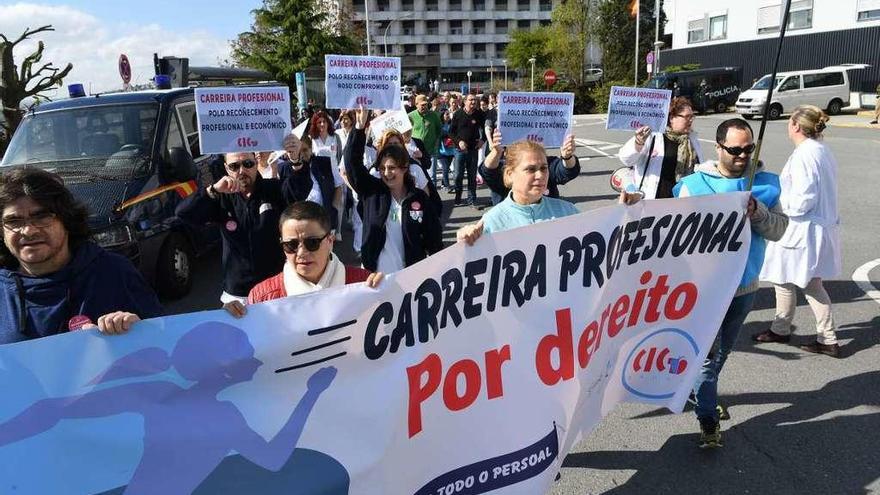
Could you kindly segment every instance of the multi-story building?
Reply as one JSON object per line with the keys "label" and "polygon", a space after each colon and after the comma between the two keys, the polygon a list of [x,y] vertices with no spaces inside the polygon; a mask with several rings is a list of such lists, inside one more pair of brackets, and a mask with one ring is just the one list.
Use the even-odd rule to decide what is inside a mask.
{"label": "multi-story building", "polygon": [[552,9],[561,0],[352,0],[353,21],[364,24],[368,13],[372,55],[401,56],[404,79],[418,80],[422,85],[439,79],[444,89],[456,89],[468,80],[467,72],[472,71],[471,83],[485,87],[490,80],[502,81],[506,69],[510,80],[517,76],[506,64],[505,52],[512,30],[529,29],[549,24]]}
{"label": "multi-story building", "polygon": [[[672,49],[662,51],[660,59],[661,67],[698,62],[702,67],[725,66],[741,66],[743,70],[743,82],[746,86],[754,79],[772,71],[781,24],[781,13],[784,0],[665,0],[663,4],[667,17],[666,34],[672,34]],[[793,0],[779,67],[779,71],[817,68],[848,63],[865,63],[873,65],[870,69],[850,71],[853,91],[872,92],[880,80],[880,0]]]}

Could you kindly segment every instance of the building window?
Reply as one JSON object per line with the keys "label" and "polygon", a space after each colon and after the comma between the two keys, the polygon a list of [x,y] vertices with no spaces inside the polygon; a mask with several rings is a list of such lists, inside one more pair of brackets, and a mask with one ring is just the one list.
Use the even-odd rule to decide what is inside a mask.
{"label": "building window", "polygon": [[364,12],[365,10],[365,0],[353,0],[352,4],[353,8],[356,12]]}
{"label": "building window", "polygon": [[487,58],[486,49],[486,43],[477,43],[472,45],[473,53],[473,59],[483,59]]}
{"label": "building window", "polygon": [[549,19],[543,19],[539,21],[539,25],[543,27],[545,27],[550,26],[552,21]]}
{"label": "building window", "polygon": [[472,34],[486,34],[486,21],[482,20],[473,20],[472,23]]}
{"label": "building window", "polygon": [[710,17],[709,25],[709,29],[710,33],[709,36],[711,40],[723,39],[726,38],[727,18],[727,14],[720,16],[716,16]]}
{"label": "building window", "polygon": [[705,19],[696,19],[688,22],[688,43],[690,44],[702,42],[706,40],[705,25]]}
{"label": "building window", "polygon": [[857,18],[858,21],[867,21],[880,19],[880,0],[859,0],[857,9],[858,13]]}
{"label": "building window", "polygon": [[530,29],[531,25],[531,21],[529,20],[518,20],[517,23],[517,29],[523,29],[525,30]]}
{"label": "building window", "polygon": [[459,59],[463,58],[463,44],[449,44],[450,54],[450,58],[455,59]]}
{"label": "building window", "polygon": [[507,34],[508,32],[508,21],[506,20],[496,20],[495,23],[495,33],[498,34]]}
{"label": "building window", "polygon": [[[789,17],[788,29],[792,30],[801,29],[807,29],[812,27],[813,4],[813,0],[796,0],[792,2]],[[758,34],[778,32],[780,28],[782,14],[781,5],[778,4],[760,8],[758,12]]]}
{"label": "building window", "polygon": [[449,10],[460,11],[462,10],[462,0],[449,0]]}
{"label": "building window", "polygon": [[496,55],[498,57],[504,57],[505,52],[507,47],[507,43],[498,43],[495,45]]}
{"label": "building window", "polygon": [[530,11],[531,7],[530,8],[531,1],[529,0],[517,0],[517,10],[522,12],[523,11]]}
{"label": "building window", "polygon": [[425,3],[425,7],[427,11],[438,11],[439,9],[439,5],[438,0],[426,0]]}
{"label": "building window", "polygon": [[411,36],[415,34],[415,21],[402,21],[402,34],[404,35]]}
{"label": "building window", "polygon": [[552,0],[539,0],[539,10],[543,12],[548,12],[552,11]]}
{"label": "building window", "polygon": [[433,44],[428,44],[427,47],[427,54],[430,55],[439,55],[440,53],[440,45],[435,43]]}
{"label": "building window", "polygon": [[413,11],[415,10],[414,1],[415,0],[402,0],[402,10],[405,11]]}
{"label": "building window", "polygon": [[377,7],[379,11],[386,10],[390,10],[390,0],[377,0]]}
{"label": "building window", "polygon": [[439,35],[439,21],[433,20],[427,20],[426,23],[426,35]]}
{"label": "building window", "polygon": [[416,55],[417,51],[417,45],[415,44],[407,44],[405,45],[404,46],[404,55]]}
{"label": "building window", "polygon": [[484,0],[473,0],[473,10],[482,11],[482,10],[486,10],[486,1]]}
{"label": "building window", "polygon": [[449,22],[449,34],[454,35],[459,35],[463,34],[462,25],[462,20],[453,20]]}

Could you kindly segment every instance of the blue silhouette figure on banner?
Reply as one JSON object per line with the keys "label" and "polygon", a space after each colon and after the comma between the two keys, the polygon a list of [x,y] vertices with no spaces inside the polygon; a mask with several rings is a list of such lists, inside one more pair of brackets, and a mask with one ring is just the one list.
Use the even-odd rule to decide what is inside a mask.
{"label": "blue silhouette figure on banner", "polygon": [[[252,430],[234,403],[216,399],[219,393],[232,385],[250,381],[263,363],[254,357],[254,350],[243,330],[225,323],[209,322],[194,327],[180,338],[170,356],[161,348],[146,348],[122,357],[88,384],[96,386],[120,379],[153,375],[174,368],[183,378],[195,383],[187,389],[168,381],[146,381],[110,386],[75,396],[42,399],[0,426],[0,447],[28,438],[51,429],[62,419],[96,418],[127,413],[139,413],[144,419],[143,455],[127,486],[122,488],[125,494],[187,494],[195,492],[213,493],[229,479],[236,479],[237,492],[257,487],[260,493],[274,492],[286,485],[287,493],[297,493],[307,485],[313,487],[311,493],[348,493],[349,476],[343,466],[328,455],[305,449],[295,449],[308,417],[321,393],[327,389],[336,376],[336,368],[328,367],[317,370],[307,381],[307,390],[280,431],[269,442]],[[269,486],[252,486],[246,477],[257,474],[256,484]],[[228,455],[234,451],[241,455]]]}

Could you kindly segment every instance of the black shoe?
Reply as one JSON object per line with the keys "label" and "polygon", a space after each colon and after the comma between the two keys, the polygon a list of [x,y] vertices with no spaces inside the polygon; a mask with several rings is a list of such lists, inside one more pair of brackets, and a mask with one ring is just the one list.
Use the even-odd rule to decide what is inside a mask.
{"label": "black shoe", "polygon": [[839,357],[839,345],[835,343],[836,344],[823,344],[816,342],[813,343],[799,346],[800,349],[811,353],[822,354],[832,357],[837,358]]}
{"label": "black shoe", "polygon": [[449,187],[446,192],[453,195],[457,193],[457,190],[453,187]]}
{"label": "black shoe", "polygon": [[722,447],[723,445],[721,438],[720,425],[718,421],[710,418],[699,419],[701,432],[698,445],[702,449]]}
{"label": "black shoe", "polygon": [[461,206],[464,204],[460,198],[456,198],[454,201],[454,206]]}
{"label": "black shoe", "polygon": [[755,342],[762,343],[788,343],[790,340],[790,335],[780,335],[769,329],[765,331],[758,334],[753,335],[752,338]]}
{"label": "black shoe", "polygon": [[871,125],[875,125],[878,124],[878,120],[874,120],[868,123]]}

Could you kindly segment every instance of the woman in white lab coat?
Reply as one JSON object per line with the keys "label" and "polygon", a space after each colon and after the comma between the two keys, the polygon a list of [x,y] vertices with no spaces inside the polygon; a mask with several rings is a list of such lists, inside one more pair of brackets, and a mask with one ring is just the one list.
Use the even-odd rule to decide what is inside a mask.
{"label": "woman in white lab coat", "polygon": [[694,117],[693,104],[685,97],[675,97],[670,104],[667,129],[663,132],[651,132],[650,127],[642,127],[635,131],[635,136],[629,139],[619,151],[618,157],[622,163],[632,169],[632,184],[622,186],[630,192],[640,190],[647,199],[673,198],[672,189],[681,177],[691,174],[696,164],[704,162],[696,132],[692,128]]}
{"label": "woman in white lab coat", "polygon": [[796,308],[796,286],[803,290],[817,321],[817,342],[800,346],[805,351],[838,357],[839,352],[830,300],[821,280],[838,276],[841,271],[837,183],[837,162],[827,146],[820,141],[829,117],[818,107],[806,105],[795,108],[788,123],[788,135],[796,147],[786,164],[780,176],[782,191],[780,200],[783,211],[790,217],[785,235],[778,242],[769,242],[760,279],[774,284],[776,296],[776,315],[770,329],[754,336],[756,342],[789,342],[791,333],[791,324]]}

